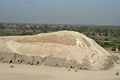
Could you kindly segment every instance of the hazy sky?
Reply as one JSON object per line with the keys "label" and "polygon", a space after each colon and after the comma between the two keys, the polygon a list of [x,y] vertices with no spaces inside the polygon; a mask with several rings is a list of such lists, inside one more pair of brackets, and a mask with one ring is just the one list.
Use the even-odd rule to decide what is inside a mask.
{"label": "hazy sky", "polygon": [[15,22],[22,23],[38,23],[55,24],[83,24],[88,25],[86,24],[103,25],[120,25],[120,0],[0,0],[0,22],[4,22],[15,23]]}

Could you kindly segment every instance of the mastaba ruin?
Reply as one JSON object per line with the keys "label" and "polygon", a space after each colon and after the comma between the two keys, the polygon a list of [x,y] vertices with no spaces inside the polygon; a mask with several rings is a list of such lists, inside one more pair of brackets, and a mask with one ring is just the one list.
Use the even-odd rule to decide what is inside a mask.
{"label": "mastaba ruin", "polygon": [[57,67],[62,67],[79,69],[84,70],[100,70],[107,69],[113,66],[113,62],[111,58],[111,55],[103,48],[94,41],[94,40],[87,37],[83,34],[77,32],[71,31],[59,31],[57,32],[45,33],[41,33],[37,35],[27,36],[6,36],[0,37],[0,62],[5,63],[24,64],[37,65],[41,65]]}

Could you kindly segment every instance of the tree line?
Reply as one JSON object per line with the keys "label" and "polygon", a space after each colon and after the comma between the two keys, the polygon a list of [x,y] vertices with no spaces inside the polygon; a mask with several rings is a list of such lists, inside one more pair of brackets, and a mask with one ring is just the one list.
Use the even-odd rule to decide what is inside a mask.
{"label": "tree line", "polygon": [[82,33],[83,33],[88,36],[105,36],[116,37],[120,37],[120,26],[104,26],[92,25],[94,26],[90,25],[63,25],[47,24],[0,24],[0,33],[3,32],[5,33],[6,31],[8,34],[0,34],[1,36],[4,35],[3,36],[15,34],[16,35],[30,35],[39,33],[43,33],[44,31],[44,33],[58,31],[62,30],[75,31]]}
{"label": "tree line", "polygon": [[102,26],[98,25],[75,25],[59,24],[9,24],[1,23],[0,26],[0,36],[8,36],[23,35],[32,35],[40,33],[45,33],[58,31],[65,30],[72,31],[76,31],[82,33],[91,38],[95,40],[97,43],[106,48],[109,47],[114,48],[118,47],[116,48],[120,48],[120,26],[104,26],[100,25]]}

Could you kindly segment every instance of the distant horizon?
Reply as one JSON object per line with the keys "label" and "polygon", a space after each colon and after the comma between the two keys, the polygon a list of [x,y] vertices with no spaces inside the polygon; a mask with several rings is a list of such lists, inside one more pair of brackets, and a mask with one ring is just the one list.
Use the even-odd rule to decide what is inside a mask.
{"label": "distant horizon", "polygon": [[120,0],[0,0],[0,23],[20,23],[37,24],[62,24],[79,25],[109,25],[120,26],[120,4]]}
{"label": "distant horizon", "polygon": [[53,24],[41,23],[20,23],[16,22],[12,23],[6,22],[0,22],[0,24],[31,24],[29,25],[35,24],[39,25],[43,24],[50,25],[69,25],[67,26],[72,25],[87,26],[113,26],[120,27],[120,25],[102,25],[98,24],[100,25],[92,24]]}

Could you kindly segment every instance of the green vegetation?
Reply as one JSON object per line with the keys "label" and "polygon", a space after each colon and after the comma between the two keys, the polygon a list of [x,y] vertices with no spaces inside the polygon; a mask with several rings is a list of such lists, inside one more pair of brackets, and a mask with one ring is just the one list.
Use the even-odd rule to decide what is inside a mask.
{"label": "green vegetation", "polygon": [[117,47],[119,51],[120,49],[120,26],[106,26],[90,25],[57,25],[53,24],[55,25],[41,24],[0,24],[0,36],[8,36],[23,35],[34,35],[34,34],[51,32],[63,30],[76,31],[84,34],[89,37],[93,39],[99,44],[105,48],[110,48],[114,50],[115,50]]}

